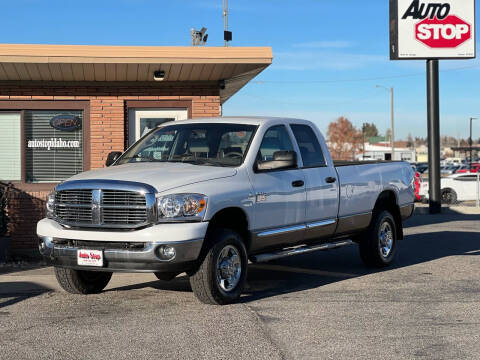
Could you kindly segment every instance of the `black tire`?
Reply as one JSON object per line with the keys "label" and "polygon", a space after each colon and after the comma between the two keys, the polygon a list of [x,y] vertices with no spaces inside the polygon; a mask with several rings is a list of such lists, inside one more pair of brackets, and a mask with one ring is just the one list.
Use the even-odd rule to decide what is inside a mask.
{"label": "black tire", "polygon": [[56,278],[61,287],[66,291],[73,294],[94,294],[99,293],[107,286],[112,276],[111,272],[90,271],[76,270],[67,268],[55,267],[54,269]]}
{"label": "black tire", "polygon": [[[359,245],[360,255],[362,260],[367,266],[381,268],[389,266],[394,260],[397,250],[397,225],[393,217],[390,212],[384,210],[374,214],[374,217],[364,237],[360,240]],[[386,251],[387,247],[385,242],[382,243],[382,231],[383,233],[383,239],[387,239],[386,242],[391,236],[391,244],[389,252]],[[390,229],[389,235],[385,238],[386,229]]]}
{"label": "black tire", "polygon": [[174,279],[178,274],[177,272],[156,272],[154,273],[157,278],[158,279],[162,281],[170,281]]}
{"label": "black tire", "polygon": [[456,204],[457,202],[457,193],[452,189],[448,188],[446,189],[442,189],[441,194],[441,203],[446,204]]}
{"label": "black tire", "polygon": [[[195,295],[202,303],[214,305],[223,305],[233,303],[240,297],[245,285],[247,273],[247,253],[241,237],[238,233],[228,229],[216,229],[208,236],[206,240],[210,247],[198,268],[194,273],[190,275],[190,284]],[[240,274],[234,278],[239,280],[233,288],[226,291],[224,288],[229,284],[225,280],[222,287],[219,277],[222,272],[218,269],[217,265],[223,250],[232,256],[236,250],[237,258],[240,262],[236,268],[240,268]]]}

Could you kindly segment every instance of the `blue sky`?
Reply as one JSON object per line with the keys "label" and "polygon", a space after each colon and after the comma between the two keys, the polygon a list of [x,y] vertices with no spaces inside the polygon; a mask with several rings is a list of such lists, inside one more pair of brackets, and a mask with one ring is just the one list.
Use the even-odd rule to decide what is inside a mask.
{"label": "blue sky", "polygon": [[[364,122],[374,122],[382,133],[389,127],[389,95],[385,89],[375,88],[376,84],[396,87],[396,136],[405,138],[409,132],[414,136],[426,136],[426,112],[425,63],[421,61],[390,61],[388,55],[388,0],[359,0],[230,0],[230,30],[234,32],[232,46],[272,46],[274,54],[274,62],[271,66],[224,105],[224,115],[270,115],[300,117],[312,120],[325,132],[329,122],[340,116],[346,116],[358,127]],[[1,43],[97,44],[108,45],[189,45],[189,28],[207,26],[209,35],[208,46],[223,46],[222,0],[78,0],[17,0],[2,2],[2,20],[0,24]],[[456,61],[442,61],[440,65],[441,134],[466,137],[468,132],[468,117],[480,115],[480,60],[460,60]],[[474,138],[480,137],[480,119],[474,129]]]}

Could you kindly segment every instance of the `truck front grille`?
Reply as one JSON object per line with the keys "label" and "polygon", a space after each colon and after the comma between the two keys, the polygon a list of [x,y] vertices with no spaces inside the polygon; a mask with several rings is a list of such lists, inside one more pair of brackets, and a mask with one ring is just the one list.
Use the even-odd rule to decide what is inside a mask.
{"label": "truck front grille", "polygon": [[55,214],[57,218],[67,223],[84,224],[82,223],[92,224],[92,190],[66,190],[55,193]]}
{"label": "truck front grille", "polygon": [[117,228],[135,228],[146,225],[153,216],[153,211],[152,200],[151,198],[147,207],[147,196],[153,196],[154,203],[154,195],[145,193],[125,190],[118,190],[76,189],[74,190],[65,190],[57,191],[55,197],[55,216],[62,224],[75,227],[94,227]]}

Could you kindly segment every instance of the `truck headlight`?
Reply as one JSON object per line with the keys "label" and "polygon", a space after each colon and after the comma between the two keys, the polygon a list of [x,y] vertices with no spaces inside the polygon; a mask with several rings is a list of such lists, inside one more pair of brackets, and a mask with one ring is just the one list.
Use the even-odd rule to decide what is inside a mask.
{"label": "truck headlight", "polygon": [[55,203],[55,191],[47,195],[46,202],[46,214],[47,218],[52,218],[54,217]]}
{"label": "truck headlight", "polygon": [[157,204],[158,222],[170,222],[193,221],[202,221],[205,214],[207,202],[207,196],[200,194],[174,194],[157,198]]}

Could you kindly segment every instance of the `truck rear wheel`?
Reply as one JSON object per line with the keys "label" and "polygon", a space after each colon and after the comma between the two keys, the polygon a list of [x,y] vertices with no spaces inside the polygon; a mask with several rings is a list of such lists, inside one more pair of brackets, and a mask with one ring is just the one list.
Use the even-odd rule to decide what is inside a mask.
{"label": "truck rear wheel", "polygon": [[457,202],[457,194],[453,189],[447,188],[446,189],[442,189],[441,194],[441,203],[446,204],[450,204],[450,205],[458,203]]}
{"label": "truck rear wheel", "polygon": [[99,293],[107,286],[112,276],[111,272],[90,271],[76,270],[67,268],[55,267],[54,269],[56,278],[61,287],[66,291],[73,294],[92,294]]}
{"label": "truck rear wheel", "polygon": [[381,268],[389,266],[395,258],[397,246],[397,239],[396,224],[394,219],[390,212],[386,211],[382,211],[373,218],[364,238],[361,239],[359,243],[360,255],[364,263],[368,266]]}
{"label": "truck rear wheel", "polygon": [[241,237],[238,233],[228,229],[217,229],[206,239],[208,243],[212,244],[202,262],[196,272],[190,276],[190,283],[195,296],[202,302],[206,304],[221,305],[232,303],[236,301],[240,296],[242,292],[246,281],[247,269],[247,255],[245,247]]}

